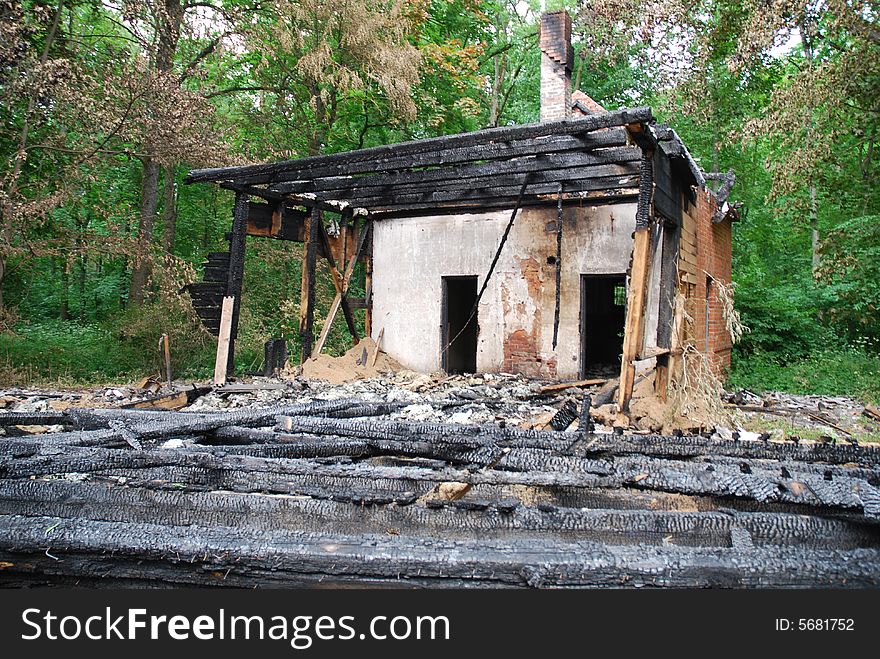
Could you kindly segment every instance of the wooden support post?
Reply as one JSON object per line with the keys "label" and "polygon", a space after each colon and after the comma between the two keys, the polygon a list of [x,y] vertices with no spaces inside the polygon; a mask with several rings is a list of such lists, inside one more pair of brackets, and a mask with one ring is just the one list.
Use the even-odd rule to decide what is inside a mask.
{"label": "wooden support post", "polygon": [[[674,316],[676,297],[678,290],[678,262],[679,256],[682,219],[680,215],[675,222],[665,222],[662,226],[660,245],[661,256],[658,320],[657,347],[671,350],[673,346]],[[667,399],[670,359],[668,354],[664,356],[658,356],[656,366],[655,393],[664,403]]]}
{"label": "wooden support post", "polygon": [[235,341],[237,336],[244,271],[244,264],[247,230],[247,222],[249,203],[249,197],[246,193],[238,192],[235,198],[232,229],[230,236],[230,256],[226,295],[233,298],[233,306],[231,314],[228,356],[226,363],[226,374],[228,378],[234,375]]}
{"label": "wooden support post", "polygon": [[[372,248],[372,240],[366,249],[365,264],[365,326],[365,334],[368,338],[372,336],[372,287],[373,271]],[[361,231],[367,232],[370,220],[365,218]]]}
{"label": "wooden support post", "polygon": [[359,237],[357,249],[348,264],[342,277],[342,289],[338,291],[332,303],[323,327],[318,341],[315,346],[315,354],[320,353],[323,348],[330,330],[333,321],[337,312],[345,297],[353,271],[365,247],[368,236],[367,232],[371,225],[365,225],[363,233]]}
{"label": "wooden support post", "polygon": [[318,209],[313,209],[310,215],[306,220],[306,234],[304,246],[301,287],[300,318],[299,328],[302,351],[302,362],[311,357],[314,339],[315,282],[316,251],[319,233],[319,227],[322,223],[322,212]]}
{"label": "wooden support post", "polygon": [[635,379],[635,369],[634,362],[641,351],[644,341],[647,295],[650,279],[652,261],[651,220],[651,203],[653,195],[653,153],[645,150],[642,158],[640,172],[640,191],[637,211],[631,272],[627,306],[620,380],[617,400],[620,413],[624,413],[628,410]]}
{"label": "wooden support post", "polygon": [[168,334],[162,334],[161,341],[164,358],[165,372],[167,385],[170,389],[172,385],[172,375],[170,351],[170,344]]}
{"label": "wooden support post", "polygon": [[235,301],[233,297],[227,296],[223,298],[219,334],[215,364],[214,377],[213,381],[215,386],[221,386],[225,383],[227,378],[228,362],[230,355],[232,322],[234,311]]}
{"label": "wooden support post", "polygon": [[[332,279],[338,295],[341,295],[340,303],[343,311],[349,332],[355,345],[359,340],[359,337],[355,323],[353,312],[344,293],[347,288],[347,283],[344,283],[331,249],[329,238],[322,223],[319,227],[319,234],[329,267]],[[340,305],[336,305],[332,312],[334,316]],[[340,253],[345,254],[345,241]],[[341,263],[344,269],[346,266],[346,261],[344,259]]]}

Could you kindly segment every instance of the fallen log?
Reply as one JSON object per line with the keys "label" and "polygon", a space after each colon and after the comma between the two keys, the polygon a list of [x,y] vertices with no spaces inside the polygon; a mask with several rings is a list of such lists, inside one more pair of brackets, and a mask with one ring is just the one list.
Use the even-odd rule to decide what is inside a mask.
{"label": "fallen log", "polygon": [[45,412],[6,412],[0,413],[0,427],[42,425],[66,425],[70,424],[70,420],[63,412],[53,411]]}
{"label": "fallen log", "polygon": [[796,547],[701,548],[670,546],[619,546],[583,541],[556,541],[545,538],[454,540],[381,534],[348,535],[281,530],[259,531],[226,527],[193,526],[185,533],[164,525],[42,517],[4,516],[0,522],[0,558],[13,566],[2,571],[0,579],[21,578],[33,573],[51,578],[150,579],[155,582],[241,586],[377,583],[443,586],[615,586],[653,585],[699,587],[810,586],[866,587],[880,585],[880,552],[877,548],[845,550],[812,550]]}
{"label": "fallen log", "polygon": [[804,548],[847,549],[876,546],[880,540],[880,527],[837,519],[777,513],[692,512],[653,510],[595,510],[549,506],[524,505],[517,500],[450,501],[440,506],[416,502],[402,507],[394,502],[364,507],[333,498],[246,496],[230,492],[188,491],[185,506],[180,506],[181,494],[170,486],[163,488],[152,482],[116,484],[54,480],[0,483],[0,513],[182,526],[231,527],[259,531],[292,529],[319,534],[332,524],[334,532],[348,534],[381,533],[392,527],[399,535],[430,535],[461,539],[506,538],[521,536],[585,540],[602,543],[729,547],[731,532],[737,529],[747,532],[756,546],[796,545]]}

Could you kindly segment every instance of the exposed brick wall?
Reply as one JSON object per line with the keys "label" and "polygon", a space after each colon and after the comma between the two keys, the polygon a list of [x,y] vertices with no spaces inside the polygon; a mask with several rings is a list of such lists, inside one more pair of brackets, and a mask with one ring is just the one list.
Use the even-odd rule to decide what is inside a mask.
{"label": "exposed brick wall", "polygon": [[565,11],[542,14],[540,26],[541,72],[540,121],[553,121],[567,118],[571,115],[572,101],[572,87],[571,74],[574,56],[571,41],[571,16]]}
{"label": "exposed brick wall", "polygon": [[[732,252],[732,227],[728,220],[713,225],[711,219],[716,208],[715,195],[699,189],[696,206],[698,276],[690,307],[694,318],[694,335],[696,348],[709,354],[713,364],[721,373],[729,368],[732,344],[726,325],[717,291],[717,282],[727,285],[731,280]],[[709,287],[707,300],[707,280],[711,280]]]}

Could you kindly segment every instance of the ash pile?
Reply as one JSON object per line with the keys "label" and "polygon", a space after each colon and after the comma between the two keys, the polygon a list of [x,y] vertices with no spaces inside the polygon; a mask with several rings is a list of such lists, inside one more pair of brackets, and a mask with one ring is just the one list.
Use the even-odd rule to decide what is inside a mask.
{"label": "ash pile", "polygon": [[62,404],[40,405],[37,393],[0,415],[6,433],[0,441],[0,583],[7,585],[165,586],[170,585],[273,586],[552,587],[867,587],[880,585],[880,449],[858,442],[788,442],[753,433],[722,440],[718,432],[693,435],[624,434],[594,420],[603,386],[588,389],[533,382],[513,375],[433,376],[400,373],[335,384],[303,380],[258,380],[185,397],[183,410],[75,407],[90,398],[70,397]]}

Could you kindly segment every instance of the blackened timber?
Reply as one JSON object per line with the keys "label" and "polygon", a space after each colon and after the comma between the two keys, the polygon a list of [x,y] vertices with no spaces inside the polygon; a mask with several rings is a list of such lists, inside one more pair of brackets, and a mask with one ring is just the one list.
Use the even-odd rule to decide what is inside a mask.
{"label": "blackened timber", "polygon": [[[877,587],[880,552],[875,547],[846,550],[811,550],[795,546],[736,548],[597,544],[589,541],[537,538],[460,540],[387,534],[303,533],[287,529],[261,530],[193,525],[186,535],[169,525],[8,515],[0,523],[0,557],[17,571],[30,564],[38,573],[75,578],[144,578],[151,575],[158,582],[232,586],[374,584],[460,587],[464,585],[489,587],[638,586],[696,587],[817,586]],[[66,558],[60,562],[44,555],[47,543]],[[46,529],[53,529],[47,541]]]}
{"label": "blackened timber", "polygon": [[0,413],[0,427],[16,426],[69,424],[71,420],[61,412],[50,412],[6,412]]}
{"label": "blackened timber", "polygon": [[248,195],[243,193],[237,193],[235,199],[232,228],[230,239],[230,256],[226,295],[233,298],[233,306],[226,371],[228,376],[234,375],[235,369],[235,345],[238,329],[244,271],[244,264],[247,230],[247,222],[249,203]]}
{"label": "blackened timber", "polygon": [[647,312],[646,308],[652,261],[651,230],[653,192],[653,155],[649,150],[642,155],[638,200],[632,257],[632,263],[627,303],[620,381],[618,392],[618,407],[621,412],[627,412],[634,384],[635,372],[634,361],[643,347]]}
{"label": "blackened timber", "polygon": [[363,188],[421,184],[434,182],[445,186],[453,181],[486,177],[496,177],[505,174],[592,167],[596,168],[596,176],[615,174],[636,174],[639,167],[627,167],[627,163],[638,163],[641,153],[637,147],[619,147],[586,152],[544,153],[497,162],[480,163],[413,171],[402,171],[355,177],[317,178],[274,185],[270,189],[283,193],[320,192],[331,190],[359,190]]}
{"label": "blackened timber", "polygon": [[[232,493],[193,491],[187,498],[189,506],[182,506],[169,483],[166,489],[151,487],[151,483],[128,483],[124,486],[58,481],[13,481],[0,484],[0,515],[26,511],[28,515],[190,526],[231,527],[256,531],[294,529],[316,533],[326,529],[327,520],[332,518],[334,533],[383,533],[388,527],[408,536],[427,532],[447,538],[472,539],[522,536],[577,539],[614,544],[678,545],[728,547],[732,529],[746,529],[759,547],[790,544],[817,549],[851,549],[880,545],[880,528],[840,520],[775,513],[742,513],[735,516],[721,512],[694,512],[635,510],[544,509],[523,505],[514,499],[512,510],[503,515],[489,514],[452,502],[442,506],[427,506],[423,504],[357,506],[337,498],[300,497],[242,497]],[[486,508],[493,508],[499,501],[488,499]]]}
{"label": "blackened timber", "polygon": [[300,326],[300,339],[302,350],[301,360],[304,361],[311,357],[314,339],[315,284],[316,251],[319,238],[319,229],[318,224],[322,222],[320,210],[314,209],[307,220],[308,235],[304,248],[301,283]]}
{"label": "blackened timber", "polygon": [[[325,258],[327,260],[337,293],[340,297],[340,302],[343,313],[349,332],[356,344],[359,339],[359,337],[350,303],[346,295],[347,282],[343,282],[343,278],[338,269],[330,244],[329,238],[323,223],[319,223],[318,231]],[[345,268],[345,263],[343,257],[343,271]]]}
{"label": "blackened timber", "polygon": [[843,511],[861,512],[867,520],[880,520],[880,493],[864,479],[840,477],[829,483],[820,475],[801,473],[794,480],[762,471],[756,462],[753,474],[743,474],[737,464],[715,464],[711,471],[706,464],[643,458],[636,456],[608,461],[582,461],[582,468],[570,469],[573,458],[563,459],[541,451],[523,450],[506,452],[496,468],[478,469],[444,467],[388,466],[366,462],[262,458],[211,452],[207,446],[200,451],[160,450],[133,451],[113,449],[73,447],[62,453],[0,461],[0,476],[6,479],[25,479],[35,476],[74,473],[116,473],[121,470],[173,467],[171,479],[180,483],[180,468],[199,471],[218,489],[234,489],[233,482],[250,482],[273,474],[282,492],[296,493],[304,483],[310,487],[326,481],[366,489],[389,486],[395,489],[424,490],[431,483],[456,482],[474,485],[588,488],[616,488],[627,487],[702,496],[732,497],[765,503],[780,502],[826,512]]}
{"label": "blackened timber", "polygon": [[[506,200],[509,208],[517,197],[520,185],[495,187],[468,187],[464,189],[438,189],[421,192],[410,192],[405,189],[381,196],[359,197],[351,200],[353,204],[371,208],[370,212],[399,207],[411,207],[416,204],[473,200]],[[537,183],[533,185],[529,176],[519,178],[520,183],[529,180],[528,196],[533,198],[539,195],[552,195],[554,202],[561,182],[563,195],[575,195],[579,193],[594,192],[598,197],[605,193],[611,195],[622,190],[633,191],[632,194],[637,194],[638,177],[634,176],[591,178]]]}
{"label": "blackened timber", "polygon": [[334,164],[373,161],[389,157],[435,152],[439,149],[479,146],[495,142],[526,139],[557,135],[569,135],[588,132],[600,129],[625,125],[652,122],[654,117],[649,107],[622,110],[583,118],[535,124],[494,128],[462,134],[417,140],[347,152],[311,157],[268,164],[191,171],[185,179],[186,183],[213,181],[236,181],[240,184],[251,184],[273,182],[278,175],[296,169],[305,170]]}
{"label": "blackened timber", "polygon": [[311,180],[323,177],[345,177],[384,172],[436,167],[444,167],[457,164],[494,161],[546,153],[580,152],[587,150],[627,146],[626,132],[622,129],[608,129],[600,132],[585,134],[581,136],[561,136],[493,143],[476,147],[444,149],[438,151],[399,157],[382,158],[375,161],[336,164],[331,166],[294,170],[278,175],[272,183],[302,180]]}
{"label": "blackened timber", "polygon": [[556,251],[555,274],[555,300],[552,348],[554,351],[557,346],[561,306],[561,284],[563,221],[563,187],[560,183],[557,201]]}
{"label": "blackened timber", "polygon": [[630,187],[638,187],[639,169],[637,162],[625,165],[607,165],[580,167],[565,169],[551,169],[528,172],[514,172],[506,175],[486,176],[470,179],[453,179],[411,184],[397,184],[386,186],[352,187],[345,189],[330,190],[317,193],[328,199],[351,201],[355,203],[368,203],[375,199],[396,199],[404,195],[425,194],[482,188],[517,187],[528,175],[532,184],[557,184],[561,182],[572,184],[577,181],[596,181],[595,185],[586,183],[579,187],[587,189]]}
{"label": "blackened timber", "polygon": [[[431,202],[402,204],[398,206],[387,206],[370,209],[370,217],[374,219],[386,219],[402,217],[414,217],[426,215],[437,215],[507,209],[511,208],[512,199],[508,197],[492,197],[450,202]],[[638,198],[638,188],[623,188],[619,190],[605,190],[564,193],[563,203],[580,205],[601,203],[606,204],[631,203]],[[534,197],[527,196],[520,202],[521,207],[544,205],[551,201],[544,194]]]}

